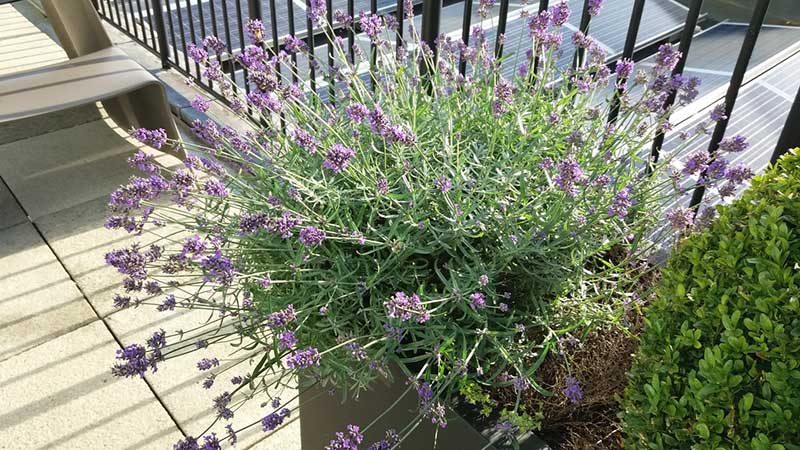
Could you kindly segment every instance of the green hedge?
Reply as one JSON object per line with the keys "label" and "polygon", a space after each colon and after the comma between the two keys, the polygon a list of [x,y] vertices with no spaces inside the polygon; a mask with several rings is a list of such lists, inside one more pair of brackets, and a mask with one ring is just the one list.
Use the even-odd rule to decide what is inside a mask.
{"label": "green hedge", "polygon": [[648,311],[639,354],[631,371],[621,413],[626,449],[711,449],[800,450],[800,148],[781,159],[779,166],[754,179],[751,187],[738,201],[721,209],[719,219],[706,231],[683,242],[666,267],[657,290],[658,297]]}

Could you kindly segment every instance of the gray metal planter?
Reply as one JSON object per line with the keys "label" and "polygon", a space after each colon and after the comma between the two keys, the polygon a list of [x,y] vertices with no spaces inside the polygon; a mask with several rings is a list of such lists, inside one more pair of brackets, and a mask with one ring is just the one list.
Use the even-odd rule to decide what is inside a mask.
{"label": "gray metal planter", "polygon": [[[386,380],[374,383],[370,390],[361,394],[358,400],[349,399],[343,403],[339,394],[330,395],[326,389],[314,388],[305,390],[300,396],[301,441],[303,450],[323,450],[334,437],[335,432],[344,430],[348,424],[354,424],[364,427],[389,408],[406,390],[402,377],[396,377],[393,384]],[[437,430],[436,426],[424,420],[401,445],[401,449],[418,450],[438,449],[445,450],[505,450],[511,447],[491,445],[487,447],[491,433],[490,429],[482,432],[463,415],[458,412],[450,410],[447,418],[448,424],[446,428]],[[387,429],[400,429],[416,417],[418,409],[418,401],[416,393],[413,389],[408,391],[398,404],[365,433],[364,449],[371,443],[382,439]],[[523,450],[548,450],[547,445],[530,435],[519,447]]]}

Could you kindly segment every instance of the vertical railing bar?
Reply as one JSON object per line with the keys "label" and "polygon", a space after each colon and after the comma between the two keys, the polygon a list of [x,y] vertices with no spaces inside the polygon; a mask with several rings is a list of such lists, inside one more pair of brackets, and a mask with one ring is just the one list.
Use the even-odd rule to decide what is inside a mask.
{"label": "vertical railing bar", "polygon": [[[682,32],[680,40],[679,49],[681,56],[675,68],[672,73],[673,75],[682,74],[688,55],[696,26],[698,21],[703,0],[692,0]],[[651,152],[650,163],[647,167],[647,173],[652,173],[653,166],[658,162],[660,151],[664,141],[665,133],[664,129],[659,129],[653,141]],[[676,92],[672,91],[665,101],[664,109],[670,108],[673,104],[676,97]]]}
{"label": "vertical railing bar", "polygon": [[314,38],[314,33],[313,24],[308,12],[311,12],[311,7],[310,0],[306,0],[306,21],[307,31],[308,59],[310,83],[310,88],[312,92],[316,92],[316,76],[314,66],[315,61]]}
{"label": "vertical railing bar", "polygon": [[[185,28],[183,21],[183,15],[181,6],[179,1],[176,1],[175,5],[176,7],[176,13],[179,25],[179,33],[180,31],[182,49],[184,57],[184,62],[187,73],[189,73],[190,69],[190,65],[188,55]],[[177,52],[176,54],[176,63],[179,67]]]}
{"label": "vertical railing bar", "polygon": [[103,2],[99,0],[97,0],[96,9],[98,10],[99,14],[105,18],[107,18],[107,16],[105,10],[105,6]]}
{"label": "vertical railing bar", "polygon": [[771,164],[774,165],[780,157],[791,149],[796,147],[800,147],[800,121],[800,88],[799,88],[777,143],[770,160]]}
{"label": "vertical railing bar", "polygon": [[[422,23],[421,40],[430,48],[431,54],[431,64],[435,67],[438,55],[436,42],[439,34],[442,8],[442,0],[423,0]],[[424,56],[420,62],[420,73],[428,86],[429,93],[432,92],[433,85],[428,76],[428,66]]]}
{"label": "vertical railing bar", "polygon": [[[136,26],[133,4],[132,5],[132,0],[127,0],[128,5],[128,9],[130,16],[130,18],[133,23],[133,30],[134,38],[139,41],[139,32]],[[126,17],[127,19],[127,14]]]}
{"label": "vertical railing bar", "polygon": [[177,50],[178,50],[174,24],[172,16],[171,8],[170,4],[171,0],[164,0],[165,2],[171,38],[173,51],[173,55],[175,60],[175,64],[179,66],[178,59],[178,55]]}
{"label": "vertical railing bar", "polygon": [[209,3],[210,16],[212,33],[215,36],[219,36],[217,16],[216,15],[216,8],[214,0],[207,0]]}
{"label": "vertical railing bar", "polygon": [[146,47],[147,45],[147,36],[146,29],[144,21],[144,16],[141,4],[141,0],[136,0],[138,15],[139,13],[139,19],[142,32],[142,42],[143,42]]}
{"label": "vertical railing bar", "polygon": [[[377,84],[377,80],[375,76],[375,69],[376,63],[377,49],[375,44],[371,39],[370,46],[370,59],[369,57],[370,73],[371,87],[373,91],[376,89]],[[370,0],[370,14],[377,14],[377,0]]]}
{"label": "vertical railing bar", "polygon": [[503,45],[503,40],[505,39],[505,35],[507,22],[507,18],[509,11],[509,0],[501,0],[500,5],[497,29],[496,30],[495,57],[498,59],[502,57]]}
{"label": "vertical railing bar", "polygon": [[233,58],[233,54],[231,40],[231,36],[229,18],[227,0],[222,0],[222,8],[224,27],[226,46],[228,54],[227,56],[229,59],[228,64],[230,68],[230,74],[234,90],[237,85],[235,60]]}
{"label": "vertical railing bar", "polygon": [[[540,64],[540,58],[537,53],[534,57],[533,66],[530,77],[531,80],[535,78],[536,74],[538,73],[538,69]],[[549,0],[540,0],[539,3],[538,13],[547,10],[549,6]]]}
{"label": "vertical railing bar", "polygon": [[[464,7],[462,19],[462,42],[465,47],[469,45],[469,39],[471,30],[472,8],[473,0],[464,0]],[[465,75],[466,71],[467,62],[462,53],[459,63],[459,72],[461,75]]]}
{"label": "vertical railing bar", "polygon": [[355,52],[354,48],[355,42],[355,32],[354,30],[355,26],[354,22],[355,18],[354,0],[347,0],[347,15],[351,18],[351,22],[352,22],[348,28],[347,34],[348,40],[348,53],[351,65],[355,65]]}
{"label": "vertical railing bar", "polygon": [[[742,84],[755,46],[771,0],[758,0],[754,10],[732,74],[725,98],[725,117],[717,122],[711,137],[708,149],[710,157],[710,162],[714,160],[719,147],[719,143],[723,138],[738,95],[739,90]],[[705,186],[703,182],[707,175],[707,170],[703,170],[692,196],[690,206],[697,214],[697,207],[701,202],[705,192]]]}
{"label": "vertical railing bar", "polygon": [[[269,0],[270,15],[271,23],[271,32],[273,44],[272,49],[273,54],[277,56],[280,50],[280,45],[278,33],[277,19],[277,15],[275,1],[277,0]],[[277,63],[276,67],[278,74],[282,74],[280,63]]]}
{"label": "vertical railing bar", "polygon": [[156,30],[158,37],[158,49],[161,60],[162,68],[167,69],[169,68],[168,49],[165,26],[164,25],[162,10],[161,5],[161,0],[152,0],[152,9],[156,14],[155,21],[156,19]]}
{"label": "vertical railing bar", "polygon": [[[584,0],[580,22],[579,27],[579,31],[586,35],[588,35],[591,18],[589,4],[590,0]],[[585,48],[576,48],[573,60],[573,67],[577,69],[583,66],[585,58]]]}
{"label": "vertical railing bar", "polygon": [[154,9],[152,3],[151,5],[150,0],[145,0],[145,7],[148,12],[148,21],[151,39],[152,49],[157,50],[157,40],[155,32],[156,32],[155,27],[153,20],[153,13]]}
{"label": "vertical railing bar", "polygon": [[[627,34],[621,59],[632,59],[635,48],[645,4],[645,0],[635,0],[628,28]],[[619,114],[621,97],[624,92],[627,79],[621,77],[617,79],[617,87],[616,92],[611,101],[608,123],[615,123]]]}
{"label": "vertical railing bar", "polygon": [[119,9],[119,5],[117,1],[115,0],[113,0],[114,10],[116,13],[116,23],[120,26],[122,26],[122,21],[120,17]]}
{"label": "vertical railing bar", "polygon": [[[186,7],[187,17],[189,25],[190,41],[194,43],[197,41],[197,37],[194,24],[194,18],[192,12],[192,5],[190,0],[186,0]],[[201,71],[199,63],[195,63],[195,77],[202,82],[201,77]],[[187,72],[191,73],[189,68],[187,66]]]}
{"label": "vertical railing bar", "polygon": [[125,7],[125,2],[121,0],[116,0],[117,1],[114,3],[118,3],[121,5],[122,13],[123,20],[125,24],[125,28],[130,34],[130,26],[128,16],[128,14]]}
{"label": "vertical railing bar", "polygon": [[398,51],[402,47],[404,42],[403,38],[404,30],[403,31],[404,23],[404,0],[397,0],[395,16],[398,23],[398,29],[396,39],[396,47]]}
{"label": "vertical railing bar", "polygon": [[[240,46],[240,52],[244,54],[246,46],[244,31],[244,26],[243,21],[244,21],[242,8],[241,4],[241,0],[236,0],[236,6],[238,21],[238,30]],[[245,93],[250,93],[249,74],[246,68],[242,66],[243,81]],[[232,59],[232,63],[235,67],[236,63],[235,58],[231,55]]]}
{"label": "vertical railing bar", "polygon": [[[294,8],[294,0],[287,0],[287,11],[288,27],[289,33],[292,37],[296,37],[295,25]],[[293,52],[291,55],[291,61],[292,65],[291,69],[292,75],[292,79],[293,83],[297,83],[299,78],[298,73],[297,53]]]}
{"label": "vertical railing bar", "polygon": [[[197,0],[197,7],[198,17],[200,28],[198,31],[198,37],[201,42],[206,35],[205,16],[203,11],[203,7],[202,0]],[[206,85],[209,90],[213,90],[213,81],[209,80],[206,80]],[[198,79],[202,79],[199,71],[198,73]]]}
{"label": "vertical railing bar", "polygon": [[[334,56],[332,36],[326,39],[327,43],[327,65],[326,70],[322,73],[327,73],[329,78],[328,83],[329,101],[333,103],[335,96],[335,77],[332,69],[334,65]],[[332,0],[326,0],[326,15],[327,23],[332,26],[333,22]]]}

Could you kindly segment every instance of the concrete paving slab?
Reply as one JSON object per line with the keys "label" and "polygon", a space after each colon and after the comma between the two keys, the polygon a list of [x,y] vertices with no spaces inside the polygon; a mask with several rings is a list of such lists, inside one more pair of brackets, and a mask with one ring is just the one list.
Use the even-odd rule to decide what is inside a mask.
{"label": "concrete paving slab", "polygon": [[0,56],[0,76],[14,72],[36,68],[63,61],[67,59],[66,54],[55,39],[42,32],[36,25],[36,16],[44,17],[30,5],[21,4],[19,5],[0,5],[0,47],[3,52]]}
{"label": "concrete paving slab", "polygon": [[113,363],[115,352],[119,347],[100,320],[90,324],[0,363],[0,434],[4,437],[0,442],[0,449],[7,450],[104,449],[125,450],[153,449],[165,450],[182,435],[142,379],[119,379],[111,375],[109,368]]}
{"label": "concrete paving slab", "polygon": [[97,319],[97,317],[62,267],[31,224],[26,223],[3,230],[0,234],[0,305],[0,361]]}
{"label": "concrete paving slab", "polygon": [[55,112],[44,115],[0,124],[0,145],[9,143],[59,130],[76,126],[98,120],[102,118],[97,105],[91,104]]}
{"label": "concrete paving slab", "polygon": [[4,183],[0,182],[0,230],[26,222],[27,218],[25,214]]}
{"label": "concrete paving slab", "polygon": [[121,130],[112,128],[109,121],[100,120],[86,124],[18,141],[0,146],[0,174],[15,194],[24,208],[34,220],[45,215],[94,199],[105,196],[129,178],[132,171],[125,160],[137,149],[132,142],[121,137]]}
{"label": "concrete paving slab", "polygon": [[[243,354],[230,345],[221,343],[167,360],[159,366],[157,374],[148,374],[146,378],[165,406],[187,434],[198,435],[212,423],[215,417],[211,400],[223,392],[232,390],[235,386],[229,380],[236,375],[244,376],[259,361],[251,359],[235,367],[230,365]],[[178,310],[171,312],[157,312],[153,306],[141,306],[134,309],[123,310],[106,318],[108,325],[123,343],[142,342],[155,331],[163,329],[172,334],[179,330],[187,332],[186,336],[190,335],[189,330],[204,323],[205,319],[217,317],[213,312]],[[292,421],[273,433],[263,433],[260,424],[239,433],[239,448],[266,450],[300,450],[300,420],[294,415]],[[258,421],[273,410],[269,405],[270,398],[261,392],[236,411],[231,422],[236,429]],[[203,357],[218,357],[221,362],[220,368],[207,372],[200,372],[195,365]],[[219,373],[210,390],[204,390],[200,384],[210,372]],[[287,401],[296,395],[296,389],[286,389],[274,394]],[[216,424],[211,429],[219,435],[225,436],[224,421]],[[197,340],[186,337],[186,341],[190,346]],[[234,399],[234,403],[239,400],[238,394]]]}

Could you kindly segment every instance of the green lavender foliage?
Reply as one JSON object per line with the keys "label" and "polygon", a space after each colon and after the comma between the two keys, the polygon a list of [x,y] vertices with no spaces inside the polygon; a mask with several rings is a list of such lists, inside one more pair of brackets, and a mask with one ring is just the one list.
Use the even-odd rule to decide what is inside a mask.
{"label": "green lavender foliage", "polygon": [[638,356],[632,369],[621,415],[628,449],[689,449],[798,450],[800,445],[800,156],[797,150],[780,161],[779,165],[753,180],[752,187],[738,200],[721,210],[720,217],[708,230],[687,239],[672,257],[658,289],[658,298],[647,311],[647,322]]}

